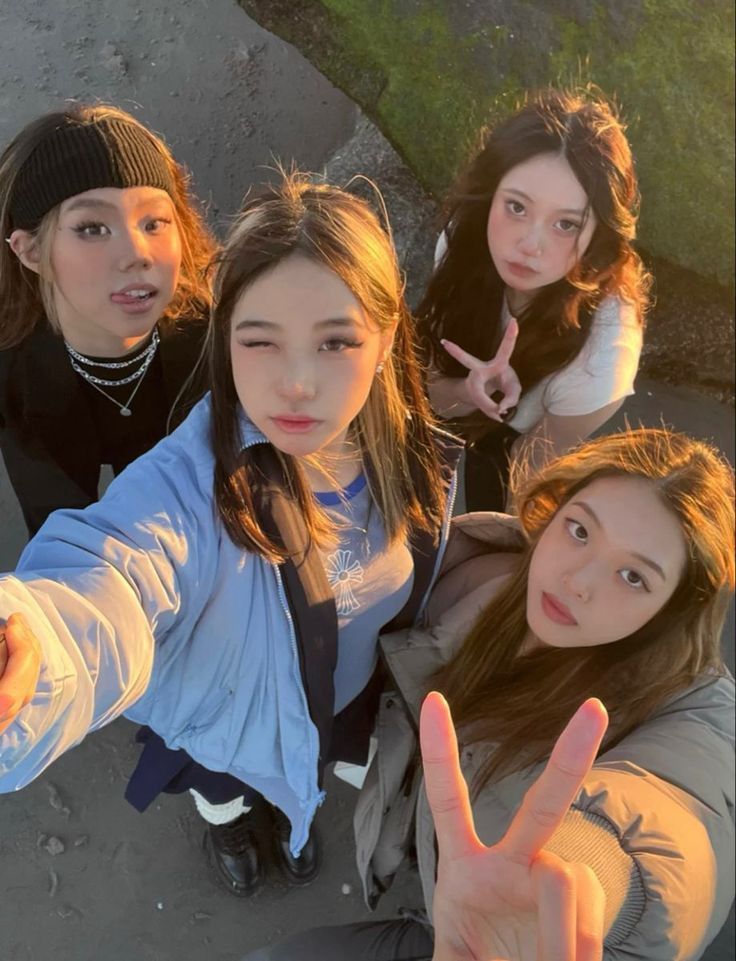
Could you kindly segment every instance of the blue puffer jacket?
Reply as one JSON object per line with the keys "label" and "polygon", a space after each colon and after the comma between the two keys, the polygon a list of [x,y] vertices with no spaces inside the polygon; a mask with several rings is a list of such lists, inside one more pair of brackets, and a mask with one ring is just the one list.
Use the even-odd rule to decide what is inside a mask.
{"label": "blue puffer jacket", "polygon": [[[213,499],[214,458],[209,441],[210,396],[199,403],[181,427],[124,471],[112,484],[101,501],[82,511],[63,510],[53,514],[24,551],[14,575],[0,577],[0,618],[17,611],[24,615],[44,648],[43,666],[35,697],[0,738],[0,793],[19,789],[41,773],[60,754],[121,714],[156,731],[171,749],[182,748],[211,771],[226,771],[246,782],[285,812],[292,824],[291,848],[296,855],[307,839],[311,820],[323,797],[318,778],[319,733],[312,720],[302,678],[293,613],[287,600],[281,568],[234,546],[217,516]],[[244,447],[268,442],[245,418],[242,425]],[[445,541],[455,486],[454,477],[449,486],[446,520],[433,570],[437,568]]]}

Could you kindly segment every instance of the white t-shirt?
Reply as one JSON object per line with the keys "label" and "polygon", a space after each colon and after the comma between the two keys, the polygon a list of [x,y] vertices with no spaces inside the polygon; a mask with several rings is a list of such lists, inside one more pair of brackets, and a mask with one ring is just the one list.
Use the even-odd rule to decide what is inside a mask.
{"label": "white t-shirt", "polygon": [[[643,340],[643,331],[633,306],[615,296],[609,296],[600,305],[593,317],[588,337],[579,354],[565,367],[547,376],[522,395],[512,418],[505,423],[521,433],[530,432],[546,414],[569,416],[589,414],[634,393],[634,382],[638,369]],[[448,247],[444,230],[439,236],[435,250],[435,267]],[[507,303],[504,298],[501,327],[505,330],[511,317]]]}
{"label": "white t-shirt", "polygon": [[[642,326],[632,305],[614,296],[609,296],[600,305],[593,316],[589,335],[579,354],[565,367],[545,377],[521,396],[515,415],[506,423],[521,434],[532,430],[546,414],[572,416],[589,414],[634,393],[634,381],[637,373],[643,340]],[[505,301],[501,323],[505,330],[511,316]]]}

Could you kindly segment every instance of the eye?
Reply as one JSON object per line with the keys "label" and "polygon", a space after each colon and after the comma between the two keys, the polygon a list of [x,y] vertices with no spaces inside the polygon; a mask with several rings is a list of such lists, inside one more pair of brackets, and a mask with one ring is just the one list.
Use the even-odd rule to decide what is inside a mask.
{"label": "eye", "polygon": [[362,342],[346,338],[332,338],[322,343],[320,349],[321,351],[330,352],[342,352],[347,349],[351,349],[362,347]]}
{"label": "eye", "polygon": [[78,236],[86,238],[97,238],[110,235],[111,232],[107,226],[100,222],[87,221],[79,224],[72,228]]}
{"label": "eye", "polygon": [[649,588],[645,580],[638,572],[633,569],[623,569],[618,572],[626,585],[636,590],[644,590],[649,592]]}
{"label": "eye", "polygon": [[565,522],[568,532],[573,539],[580,543],[587,543],[588,536],[588,532],[584,525],[573,519],[567,518]]}
{"label": "eye", "polygon": [[245,348],[259,349],[260,348],[267,348],[275,346],[272,342],[251,340],[246,341],[238,340],[239,345]]}
{"label": "eye", "polygon": [[507,210],[514,215],[521,215],[525,212],[525,208],[523,204],[519,201],[514,199],[508,199],[506,203]]}
{"label": "eye", "polygon": [[557,222],[558,228],[564,233],[573,233],[580,230],[581,226],[579,223],[571,221],[572,220],[563,219]]}
{"label": "eye", "polygon": [[163,217],[153,218],[146,223],[145,227],[146,233],[157,234],[162,233],[172,223],[171,219]]}

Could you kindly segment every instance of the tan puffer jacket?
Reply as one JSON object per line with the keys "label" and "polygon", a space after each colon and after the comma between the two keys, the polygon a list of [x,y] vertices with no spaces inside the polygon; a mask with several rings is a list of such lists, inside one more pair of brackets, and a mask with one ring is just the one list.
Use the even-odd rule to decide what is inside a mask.
{"label": "tan puffer jacket", "polygon": [[[725,921],[734,893],[734,683],[732,677],[705,676],[662,707],[648,721],[597,760],[571,810],[547,847],[565,859],[589,863],[601,881],[607,898],[605,961],[682,961],[699,958]],[[417,760],[417,719],[426,679],[451,655],[491,595],[486,585],[471,591],[431,625],[389,634],[382,641],[387,662],[400,694],[384,693],[378,723],[378,749],[360,795],[354,819],[358,864],[368,905],[373,907],[414,844],[426,905],[430,918],[436,871],[434,829]],[[480,553],[518,551],[523,541],[517,520],[500,515],[478,514],[455,518],[442,571]],[[541,765],[510,775],[483,789],[473,806],[480,839],[490,845],[501,838],[529,786],[541,771]],[[477,745],[464,751],[461,760],[466,778],[471,781],[485,750]]]}

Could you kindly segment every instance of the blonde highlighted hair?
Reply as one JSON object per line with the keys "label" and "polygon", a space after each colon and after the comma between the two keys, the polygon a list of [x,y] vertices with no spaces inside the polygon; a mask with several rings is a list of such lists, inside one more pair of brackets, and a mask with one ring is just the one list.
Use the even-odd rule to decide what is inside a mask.
{"label": "blonde highlighted hair", "polygon": [[[211,301],[205,271],[216,246],[190,192],[188,174],[174,159],[165,142],[129,114],[113,106],[101,105],[75,105],[63,111],[46,114],[29,123],[11,142],[0,157],[0,223],[3,239],[8,238],[13,228],[10,214],[21,169],[36,147],[61,126],[68,124],[94,124],[106,119],[115,119],[134,126],[144,134],[163,159],[170,173],[174,188],[172,200],[182,246],[182,261],[177,288],[161,319],[162,323],[174,323],[179,319],[200,318],[207,313]],[[58,205],[47,213],[31,236],[37,246],[41,271],[39,275],[22,265],[7,243],[0,244],[0,349],[7,349],[20,343],[31,333],[36,323],[45,315],[53,327],[57,327],[54,308],[51,248],[59,213]]]}
{"label": "blonde highlighted hair", "polygon": [[[465,742],[491,741],[497,744],[479,775],[476,790],[490,778],[544,759],[571,715],[586,697],[601,697],[612,717],[606,747],[612,746],[643,721],[666,700],[704,675],[725,673],[720,651],[720,638],[734,581],[734,480],[732,467],[708,444],[668,430],[646,428],[598,438],[548,464],[539,475],[521,484],[516,494],[516,508],[528,541],[513,574],[480,616],[457,653],[431,682],[446,694]],[[686,568],[671,598],[647,624],[630,636],[611,644],[573,649],[543,648],[521,656],[520,649],[527,632],[526,601],[529,566],[536,543],[560,508],[590,483],[602,477],[629,477],[647,480],[679,523],[687,550]]]}
{"label": "blonde highlighted hair", "polygon": [[[382,517],[389,542],[405,535],[408,528],[436,530],[442,521],[444,497],[439,461],[432,435],[433,418],[424,393],[416,357],[412,320],[403,298],[403,284],[389,234],[367,202],[339,188],[315,182],[301,172],[284,173],[280,184],[248,202],[233,228],[218,260],[209,346],[216,470],[215,488],[218,510],[233,541],[274,561],[284,557],[283,548],[262,530],[253,500],[249,473],[253,468],[248,450],[242,450],[238,421],[239,404],[232,376],[230,349],[230,324],[234,307],[245,289],[260,275],[295,254],[331,269],[349,288],[379,330],[395,329],[394,343],[380,375],[375,376],[366,404],[352,424],[352,438],[361,456],[373,499]],[[279,453],[286,486],[299,505],[311,536],[324,543],[332,528],[312,495],[297,459]]]}

